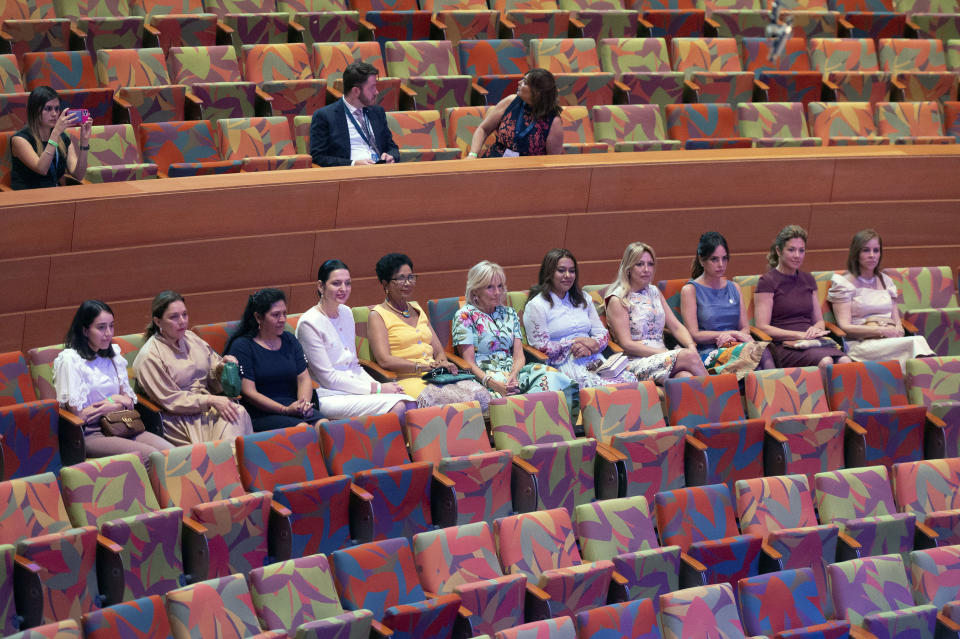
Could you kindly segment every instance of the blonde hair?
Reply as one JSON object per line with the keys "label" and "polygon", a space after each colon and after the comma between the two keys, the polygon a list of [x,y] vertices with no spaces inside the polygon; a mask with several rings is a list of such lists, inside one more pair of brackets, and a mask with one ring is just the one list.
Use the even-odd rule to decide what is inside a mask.
{"label": "blonde hair", "polygon": [[807,238],[807,232],[800,225],[788,225],[779,232],[770,248],[767,259],[771,269],[776,269],[779,263],[780,254],[788,241],[798,238],[802,239],[806,244]]}
{"label": "blonde hair", "polygon": [[606,297],[613,297],[624,298],[631,290],[631,286],[629,278],[629,272],[631,268],[640,258],[645,253],[649,253],[655,264],[656,262],[656,255],[654,249],[649,245],[645,243],[637,241],[630,244],[625,249],[619,268],[617,278],[609,287]]}
{"label": "blonde hair", "polygon": [[[484,260],[474,265],[468,272],[465,293],[465,298],[467,303],[473,303],[473,294],[478,290],[486,286],[498,275],[502,278],[504,286],[506,283],[506,279],[504,271],[501,266],[488,260]],[[500,300],[501,305],[505,300]]]}

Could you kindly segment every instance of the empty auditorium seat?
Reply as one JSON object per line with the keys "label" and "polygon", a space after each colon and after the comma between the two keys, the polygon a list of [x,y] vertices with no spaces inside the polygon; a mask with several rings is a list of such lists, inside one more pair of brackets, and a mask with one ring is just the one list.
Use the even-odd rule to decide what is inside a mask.
{"label": "empty auditorium seat", "polygon": [[168,54],[168,66],[173,80],[190,88],[191,94],[199,99],[199,108],[203,119],[213,121],[225,118],[252,117],[256,115],[269,114],[270,106],[265,103],[271,99],[259,91],[255,83],[243,80],[236,51],[233,47],[222,45],[207,47],[172,47]]}
{"label": "empty auditorium seat", "polygon": [[728,148],[750,148],[754,142],[749,138],[737,137],[735,129],[735,114],[730,104],[709,103],[707,104],[670,104],[666,106],[667,131],[669,138],[681,141],[686,149]]}
{"label": "empty auditorium seat", "polygon": [[746,103],[738,105],[737,114],[737,129],[741,136],[754,139],[755,147],[822,146],[822,139],[809,136],[803,105],[801,102],[779,103],[766,102],[768,103]]}
{"label": "empty auditorium seat", "polygon": [[709,103],[727,103],[733,105],[751,101],[753,92],[754,74],[750,71],[743,71],[735,38],[674,38],[671,42],[671,50],[675,70],[685,74],[685,80],[693,85],[697,98],[696,102]]}
{"label": "empty auditorium seat", "polygon": [[296,154],[296,149],[287,119],[282,116],[252,118],[231,118],[218,121],[221,155],[226,159],[243,161],[243,171],[249,171],[310,168],[313,159],[308,155]]}
{"label": "empty auditorium seat", "polygon": [[461,159],[461,149],[444,146],[446,142],[438,110],[419,110],[386,113],[387,123],[395,141],[400,148],[400,161],[424,161]]}
{"label": "empty auditorium seat", "polygon": [[755,89],[770,102],[800,102],[804,104],[821,99],[822,88],[821,73],[812,69],[806,40],[799,38],[791,38],[786,42],[782,53],[774,59],[770,59],[771,49],[769,39],[761,37],[746,37],[741,39],[740,44],[744,69],[755,73]]}
{"label": "empty auditorium seat", "polygon": [[486,98],[488,106],[494,105],[507,96],[516,93],[519,81],[531,68],[526,47],[521,39],[506,39],[504,40],[461,40],[458,45],[458,54],[460,69],[464,74],[472,76],[475,83],[487,92]]}
{"label": "empty auditorium seat", "polygon": [[880,70],[875,43],[873,39],[821,38],[812,38],[809,45],[812,65],[824,75],[826,87],[833,91],[837,102],[876,102],[888,100],[890,94],[889,75]]}
{"label": "empty auditorium seat", "polygon": [[[89,142],[90,149],[87,155],[87,167],[85,180],[94,183],[113,182],[157,178],[157,164],[143,163],[133,126],[129,124],[117,124],[91,127]],[[79,128],[72,128],[67,130],[73,144],[79,145]]]}
{"label": "empty auditorium seat", "polygon": [[556,38],[554,39],[531,40],[530,45],[531,61],[535,67],[544,68],[553,73],[556,80],[560,106],[590,106],[613,103],[614,81],[614,74],[601,69],[595,41],[588,38]]}
{"label": "empty auditorium seat", "polygon": [[240,172],[243,166],[242,160],[220,160],[219,145],[213,128],[209,120],[193,120],[195,121],[144,123],[140,125],[140,143],[144,161],[158,165],[158,177],[177,177],[197,175],[213,175]]}
{"label": "empty auditorium seat", "polygon": [[326,104],[326,80],[314,78],[311,67],[310,51],[304,43],[288,43],[286,44],[247,45],[243,47],[244,63],[244,79],[258,85],[261,91],[270,96],[272,115],[285,115],[292,121],[292,115],[311,115]]}

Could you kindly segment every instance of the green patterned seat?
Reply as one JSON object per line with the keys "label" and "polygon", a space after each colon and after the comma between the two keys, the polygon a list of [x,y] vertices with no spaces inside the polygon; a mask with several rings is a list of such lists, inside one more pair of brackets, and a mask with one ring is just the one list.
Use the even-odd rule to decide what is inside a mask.
{"label": "green patterned seat", "polygon": [[216,44],[217,30],[217,15],[204,11],[202,0],[137,0],[133,4],[132,9],[135,15],[143,15],[145,24],[159,32],[158,37],[159,45],[165,53],[173,46],[211,46]]}
{"label": "green patterned seat", "polygon": [[901,314],[913,323],[932,349],[940,356],[960,355],[960,306],[957,295],[957,286],[952,269],[946,266],[936,267],[905,267],[885,269],[885,273],[895,280],[900,296],[898,303]]}
{"label": "green patterned seat", "polygon": [[875,106],[877,123],[880,134],[890,138],[893,144],[954,144],[953,136],[943,136],[942,116],[937,102],[929,101],[927,102],[878,102]]}
{"label": "green patterned seat", "polygon": [[277,7],[279,11],[287,13],[291,21],[298,25],[305,44],[309,49],[315,43],[334,43],[352,41],[357,41],[362,35],[364,39],[370,39],[371,35],[367,25],[361,22],[359,11],[351,10],[346,0],[278,0]]}
{"label": "green patterned seat", "polygon": [[472,95],[472,77],[460,73],[451,43],[447,41],[396,41],[386,43],[384,53],[387,70],[391,76],[401,78],[404,85],[416,94],[411,98],[416,109],[434,109],[440,111],[450,107],[471,105]]}
{"label": "green patterned seat", "polygon": [[958,93],[958,76],[948,71],[944,42],[936,39],[879,39],[879,61],[883,72],[890,74],[904,85],[903,96],[904,101],[955,100]]}
{"label": "green patterned seat", "polygon": [[435,110],[420,110],[418,111],[394,112],[386,114],[387,122],[395,141],[400,148],[400,161],[460,160],[461,152],[459,148],[444,147],[445,140],[439,112]]}
{"label": "green patterned seat", "polygon": [[597,141],[612,146],[615,152],[666,150],[680,150],[680,142],[667,139],[664,122],[658,105],[654,104],[644,105],[593,106],[592,113],[594,136]]}
{"label": "green patterned seat", "polygon": [[221,154],[226,159],[244,161],[244,171],[277,170],[309,168],[313,165],[310,155],[297,154],[287,118],[280,116],[271,117],[239,118],[222,119],[218,123]]}
{"label": "green patterned seat", "polygon": [[173,79],[178,83],[188,86],[192,94],[199,99],[202,119],[213,121],[225,118],[253,117],[269,110],[269,106],[260,104],[256,84],[242,80],[237,52],[233,47],[223,45],[219,46],[171,47],[168,56],[168,68]]}
{"label": "green patterned seat", "polygon": [[754,138],[756,147],[822,146],[822,139],[810,136],[804,114],[803,104],[798,102],[791,103],[752,103],[740,104],[737,109],[737,128],[741,136]]}
{"label": "green patterned seat", "polygon": [[840,38],[811,38],[809,45],[812,66],[824,75],[827,88],[831,89],[835,95],[835,100],[841,102],[877,102],[889,99],[890,92],[889,75],[880,70],[874,40],[867,38],[862,39]]}
{"label": "green patterned seat", "polygon": [[875,122],[872,105],[868,102],[841,102],[837,103],[811,102],[808,106],[808,119],[813,135],[822,139],[825,145],[890,145],[890,138],[878,135],[878,129]]}
{"label": "green patterned seat", "polygon": [[565,154],[606,153],[610,150],[607,144],[595,141],[589,115],[590,113],[588,106],[563,106],[560,117],[563,128],[563,149]]}
{"label": "green patterned seat", "polygon": [[[158,169],[156,164],[142,162],[139,146],[133,127],[129,124],[92,126],[89,142],[88,164],[85,179],[93,183],[114,182],[156,178]],[[79,129],[72,128],[67,131],[71,138],[71,143],[79,145]]]}
{"label": "green patterned seat", "polygon": [[251,601],[251,594],[242,574],[234,574],[186,586],[167,593],[165,603],[173,638],[178,639],[247,639],[280,639],[289,636],[285,631],[263,631]]}
{"label": "green patterned seat", "polygon": [[552,38],[530,41],[530,54],[534,66],[546,69],[552,73],[556,79],[559,102],[561,106],[582,106],[591,107],[595,105],[613,104],[614,73],[602,70],[596,47],[596,42],[588,38]]}
{"label": "green patterned seat", "polygon": [[387,112],[399,110],[401,78],[387,77],[379,42],[330,42],[313,44],[312,52],[314,77],[326,79],[328,92],[338,99],[342,94],[342,73],[346,66],[355,60],[366,62],[375,67],[378,73],[377,87],[380,93],[378,102]]}
{"label": "green patterned seat", "polygon": [[91,56],[101,49],[140,48],[143,42],[144,18],[135,14],[128,0],[52,0],[58,17],[70,19],[77,28],[77,34],[82,33],[85,48]]}

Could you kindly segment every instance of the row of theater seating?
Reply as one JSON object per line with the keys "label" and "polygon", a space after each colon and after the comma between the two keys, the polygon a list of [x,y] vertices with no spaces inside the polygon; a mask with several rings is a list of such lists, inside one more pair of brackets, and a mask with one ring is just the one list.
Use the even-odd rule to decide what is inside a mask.
{"label": "row of theater seating", "polygon": [[695,102],[741,104],[752,100],[777,102],[850,101],[950,101],[958,99],[960,39],[946,44],[938,40],[881,39],[879,59],[872,39],[818,39],[790,41],[784,55],[774,64],[768,60],[768,42],[761,38],[738,41],[732,38],[674,38],[669,45],[662,38],[601,40],[599,49],[592,39],[562,39],[464,41],[455,49],[450,41],[402,41],[386,43],[383,56],[377,42],[304,44],[248,45],[241,50],[242,62],[233,46],[173,47],[165,55],[161,49],[107,49],[96,51],[96,62],[87,52],[27,53],[21,62],[13,55],[0,56],[0,130],[16,130],[25,125],[27,92],[43,84],[59,90],[68,108],[88,108],[96,125],[278,115],[308,115],[340,95],[342,69],[356,57],[371,63],[380,71],[381,103],[387,111],[419,109],[438,110],[460,106],[493,104],[516,90],[518,79],[532,67],[545,67],[556,74],[561,105],[590,106],[624,103],[662,105]]}
{"label": "row of theater seating", "polygon": [[[739,105],[736,111],[727,104],[687,104],[666,106],[666,127],[658,105],[562,107],[564,153],[596,153],[658,150],[876,144],[951,144],[960,142],[960,102],[886,103],[814,103],[808,105],[811,121],[809,129],[802,103],[752,103]],[[286,169],[310,168],[310,115],[293,116],[293,134],[284,116],[222,119],[215,123],[205,120],[141,123],[138,133],[131,124],[96,126],[92,128],[85,181],[92,183]],[[466,156],[473,134],[489,107],[458,107],[445,110],[446,134],[439,111],[426,110],[387,113],[387,122],[400,149],[400,161],[454,160]],[[0,190],[9,190],[12,166],[9,144],[13,131],[0,132]],[[77,130],[67,131],[77,144]]]}
{"label": "row of theater seating", "polygon": [[[28,51],[51,51],[85,47],[90,52],[106,48],[136,48],[142,46],[197,46],[231,42],[234,46],[302,41],[307,43],[375,38],[382,43],[393,40],[448,39],[454,42],[473,39],[518,38],[562,38],[570,35],[591,38],[650,36],[699,36],[764,37],[769,18],[767,5],[759,0],[725,0],[720,2],[639,0],[628,4],[619,0],[433,0],[341,0],[282,0],[265,3],[254,0],[185,0],[178,2],[153,0],[9,0],[0,13],[6,46],[19,56]],[[781,3],[794,24],[796,34],[806,37],[930,37],[945,40],[960,36],[960,7],[955,0],[859,0],[791,0]]]}

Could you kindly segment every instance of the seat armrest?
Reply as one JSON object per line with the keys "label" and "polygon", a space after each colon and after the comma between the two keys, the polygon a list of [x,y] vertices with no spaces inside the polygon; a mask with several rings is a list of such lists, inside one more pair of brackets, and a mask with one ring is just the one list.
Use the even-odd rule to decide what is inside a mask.
{"label": "seat armrest", "polygon": [[31,560],[19,555],[15,555],[14,562],[14,593],[15,607],[18,614],[22,619],[21,628],[33,627],[41,624],[43,609],[43,594],[40,576],[41,567]]}
{"label": "seat armrest", "polygon": [[528,363],[546,363],[548,359],[547,355],[541,351],[527,344],[523,344],[523,349]]}
{"label": "seat armrest", "polygon": [[842,532],[838,534],[838,543],[836,553],[836,561],[847,561],[845,560],[860,558],[862,547],[860,543],[846,534]]}
{"label": "seat armrest", "polygon": [[940,459],[948,456],[946,453],[946,424],[944,420],[928,411],[925,415],[924,448],[924,459]]}
{"label": "seat armrest", "polygon": [[124,572],[122,557],[123,547],[102,535],[98,534],[96,550],[96,569],[98,588],[105,605],[113,605],[122,601],[124,592]]}
{"label": "seat armrest", "polygon": [[358,543],[365,543],[372,541],[374,528],[373,497],[370,493],[357,485],[351,483],[350,490],[349,517],[349,525],[352,539]]}
{"label": "seat armrest", "polygon": [[686,553],[681,551],[681,559],[679,581],[680,588],[686,588],[706,585],[706,566]]}
{"label": "seat armrest", "polygon": [[198,583],[207,579],[209,570],[209,550],[207,536],[207,528],[199,522],[184,516],[181,527],[183,560],[184,564],[184,583]]}
{"label": "seat armrest", "polygon": [[159,436],[163,437],[162,411],[153,401],[138,393],[135,408],[140,415],[142,421],[143,421],[147,431]]}
{"label": "seat armrest", "polygon": [[921,522],[917,521],[915,525],[915,529],[914,548],[918,550],[928,549],[937,547],[940,534],[928,526]]}
{"label": "seat armrest", "polygon": [[85,458],[84,422],[79,416],[63,408],[59,408],[58,430],[59,444],[62,465],[67,466],[83,462]]}
{"label": "seat armrest", "polygon": [[684,457],[685,477],[688,486],[698,486],[706,483],[707,471],[707,445],[691,435],[685,435],[685,450]]}
{"label": "seat armrest", "polygon": [[468,639],[474,636],[472,621],[473,613],[468,609],[461,605],[455,618],[451,639]]}
{"label": "seat armrest", "polygon": [[597,499],[606,499],[626,496],[627,481],[626,470],[627,457],[621,452],[614,449],[607,444],[597,442],[594,477],[595,485],[595,492]]}
{"label": "seat armrest", "polygon": [[390,637],[394,634],[392,630],[388,628],[378,621],[374,620],[371,623],[371,630],[370,639],[379,639],[381,638],[386,639]]}
{"label": "seat armrest", "polygon": [[920,334],[920,332],[916,325],[907,319],[901,316],[901,324],[907,334],[916,335]]}
{"label": "seat armrest", "polygon": [[525,591],[524,612],[524,617],[526,622],[538,621],[548,619],[552,617],[550,602],[551,597],[548,593],[536,586],[527,582]]}
{"label": "seat armrest", "polygon": [[511,472],[511,491],[513,511],[517,513],[530,512],[537,510],[538,500],[537,469],[528,462],[515,455],[512,459]]}
{"label": "seat armrest", "polygon": [[624,576],[614,570],[611,574],[611,580],[608,589],[607,600],[607,604],[613,604],[625,602],[629,600],[628,581]]}
{"label": "seat armrest", "polygon": [[841,329],[835,324],[831,322],[824,322],[825,328],[832,334],[837,337],[841,338],[846,337],[846,332]]}
{"label": "seat armrest", "polygon": [[773,342],[772,337],[757,327],[751,326],[749,330],[751,335],[755,340],[769,342]]}
{"label": "seat armrest", "polygon": [[359,359],[360,365],[375,379],[380,382],[389,382],[396,381],[397,377],[397,374],[382,367],[371,360]]}
{"label": "seat armrest", "polygon": [[849,636],[853,639],[877,639],[876,635],[858,626],[851,625],[849,631]]}
{"label": "seat armrest", "polygon": [[778,551],[770,546],[765,540],[761,545],[760,566],[760,573],[778,572],[782,569],[782,554]]}
{"label": "seat armrest", "polygon": [[844,464],[848,468],[860,467],[866,465],[866,430],[850,418],[846,418],[844,432]]}
{"label": "seat armrest", "polygon": [[451,479],[434,469],[432,477],[430,500],[432,523],[436,526],[443,528],[455,525],[457,521],[457,508],[455,484]]}
{"label": "seat armrest", "polygon": [[786,464],[787,462],[787,438],[772,426],[766,425],[764,433],[765,433],[763,446],[763,464],[765,476],[779,476],[787,474]]}

